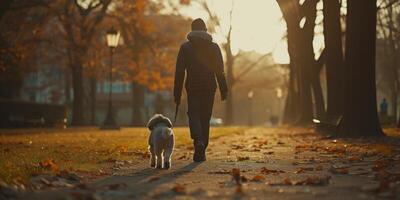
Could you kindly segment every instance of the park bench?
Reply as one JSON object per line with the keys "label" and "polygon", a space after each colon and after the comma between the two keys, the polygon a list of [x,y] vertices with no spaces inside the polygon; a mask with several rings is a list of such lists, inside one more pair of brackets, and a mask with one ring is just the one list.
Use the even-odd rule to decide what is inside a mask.
{"label": "park bench", "polygon": [[317,119],[313,119],[313,123],[315,124],[316,131],[319,132],[335,135],[333,134],[336,134],[338,128],[342,120],[342,115],[331,118],[330,120]]}
{"label": "park bench", "polygon": [[64,105],[50,104],[31,102],[12,100],[0,99],[0,128],[4,128],[41,127],[45,127],[60,126],[62,127],[66,125],[66,108]]}

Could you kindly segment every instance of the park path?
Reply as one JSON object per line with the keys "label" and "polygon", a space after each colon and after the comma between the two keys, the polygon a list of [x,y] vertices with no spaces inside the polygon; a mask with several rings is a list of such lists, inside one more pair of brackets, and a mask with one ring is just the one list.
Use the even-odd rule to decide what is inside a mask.
{"label": "park path", "polygon": [[21,199],[93,199],[97,200],[120,199],[289,199],[400,199],[400,140],[390,138],[370,140],[352,139],[335,139],[313,133],[307,129],[287,129],[253,128],[241,133],[236,133],[212,140],[208,152],[207,162],[195,163],[191,161],[191,147],[181,147],[175,151],[171,170],[160,170],[148,168],[148,160],[127,166],[116,171],[112,176],[100,179],[92,183],[80,184],[72,188],[42,191],[22,195]]}

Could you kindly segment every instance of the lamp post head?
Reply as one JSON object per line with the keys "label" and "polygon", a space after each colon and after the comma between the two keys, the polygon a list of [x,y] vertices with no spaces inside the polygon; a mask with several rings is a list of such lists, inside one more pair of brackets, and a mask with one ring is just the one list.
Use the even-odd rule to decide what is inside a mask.
{"label": "lamp post head", "polygon": [[112,48],[116,48],[117,47],[119,43],[120,33],[112,27],[112,28],[107,31],[107,35],[106,38],[108,47]]}

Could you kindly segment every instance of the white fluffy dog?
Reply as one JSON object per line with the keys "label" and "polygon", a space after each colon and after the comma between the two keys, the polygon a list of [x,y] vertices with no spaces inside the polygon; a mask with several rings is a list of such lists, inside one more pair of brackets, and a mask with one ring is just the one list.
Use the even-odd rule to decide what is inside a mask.
{"label": "white fluffy dog", "polygon": [[151,167],[156,167],[159,169],[163,168],[168,170],[171,166],[171,157],[173,152],[174,146],[174,134],[172,128],[172,124],[170,120],[166,117],[161,114],[156,114],[148,121],[147,126],[151,132],[148,140],[149,144],[149,150],[151,154],[150,163]]}

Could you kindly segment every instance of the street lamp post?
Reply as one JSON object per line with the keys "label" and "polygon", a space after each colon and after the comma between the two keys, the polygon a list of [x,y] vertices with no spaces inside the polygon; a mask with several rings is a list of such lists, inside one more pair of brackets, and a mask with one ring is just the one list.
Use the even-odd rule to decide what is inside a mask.
{"label": "street lamp post", "polygon": [[253,126],[253,118],[252,116],[253,112],[252,114],[253,107],[252,109],[253,105],[253,101],[254,93],[252,90],[249,93],[248,91],[249,107],[249,118],[248,116],[249,120],[249,126]]}
{"label": "street lamp post", "polygon": [[113,54],[115,49],[118,45],[119,41],[120,33],[113,28],[112,28],[107,32],[106,41],[107,39],[107,44],[110,50],[110,54],[109,79],[109,88],[108,107],[107,114],[102,126],[101,129],[119,129],[119,127],[116,122],[114,115],[112,104],[112,80],[113,82],[112,76],[113,58]]}

